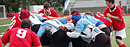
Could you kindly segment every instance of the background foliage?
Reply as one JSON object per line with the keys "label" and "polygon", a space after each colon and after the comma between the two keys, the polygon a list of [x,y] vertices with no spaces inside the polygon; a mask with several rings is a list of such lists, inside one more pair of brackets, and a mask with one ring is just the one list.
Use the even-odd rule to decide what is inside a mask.
{"label": "background foliage", "polygon": [[50,6],[55,9],[56,10],[57,10],[61,11],[63,7],[65,0],[1,0],[0,3],[0,5],[5,5],[6,9],[6,10],[8,13],[11,12],[18,12],[18,8],[26,9],[24,8],[29,9],[29,6],[32,5],[43,5],[44,2],[48,2],[52,5]]}

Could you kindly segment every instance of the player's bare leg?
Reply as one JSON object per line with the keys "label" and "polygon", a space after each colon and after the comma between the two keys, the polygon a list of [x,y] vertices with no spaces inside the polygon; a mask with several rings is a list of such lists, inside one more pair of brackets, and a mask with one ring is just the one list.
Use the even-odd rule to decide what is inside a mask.
{"label": "player's bare leg", "polygon": [[117,44],[121,47],[126,47],[122,40],[118,39],[116,39]]}
{"label": "player's bare leg", "polygon": [[110,47],[112,47],[112,36],[110,36]]}

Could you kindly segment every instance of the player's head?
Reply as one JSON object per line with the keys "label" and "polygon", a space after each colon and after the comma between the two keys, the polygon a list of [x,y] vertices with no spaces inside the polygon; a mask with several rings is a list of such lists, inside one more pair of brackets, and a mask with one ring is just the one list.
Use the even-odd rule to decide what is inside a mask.
{"label": "player's head", "polygon": [[21,19],[23,20],[24,19],[28,19],[30,16],[31,15],[29,11],[27,10],[22,10],[20,14]]}
{"label": "player's head", "polygon": [[81,16],[79,12],[75,10],[74,9],[71,13],[72,17],[71,16],[72,22],[75,26],[78,20],[79,21],[81,18]]}
{"label": "player's head", "polygon": [[105,0],[106,2],[107,7],[112,8],[115,3],[115,0]]}
{"label": "player's head", "polygon": [[78,10],[73,10],[71,13],[71,15],[73,15],[80,12],[76,11]]}
{"label": "player's head", "polygon": [[73,15],[71,19],[72,19],[72,22],[75,26],[77,22],[81,19],[81,15]]}
{"label": "player's head", "polygon": [[44,9],[49,9],[50,8],[50,4],[47,2],[45,2],[44,5]]}
{"label": "player's head", "polygon": [[47,1],[46,3],[45,1],[44,6],[45,13],[47,16],[51,14],[50,9],[50,5]]}
{"label": "player's head", "polygon": [[23,19],[21,23],[21,28],[26,28],[30,29],[32,25],[30,20],[28,19]]}
{"label": "player's head", "polygon": [[121,6],[122,5],[122,1],[119,1],[119,5]]}
{"label": "player's head", "polygon": [[87,12],[84,14],[93,16],[93,13],[91,12]]}

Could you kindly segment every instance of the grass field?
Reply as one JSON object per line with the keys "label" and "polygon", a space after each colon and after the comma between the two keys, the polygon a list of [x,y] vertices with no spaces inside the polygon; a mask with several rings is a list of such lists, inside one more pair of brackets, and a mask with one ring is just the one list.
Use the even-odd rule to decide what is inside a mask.
{"label": "grass field", "polygon": [[[11,19],[0,19],[0,25],[9,24],[11,23]],[[4,32],[5,31],[6,31],[9,26],[3,26],[5,27],[0,27],[0,33]]]}
{"label": "grass field", "polygon": [[0,19],[0,25],[2,25],[11,23],[11,19]]}
{"label": "grass field", "polygon": [[[126,24],[126,28],[127,38],[123,39],[123,42],[127,45],[125,46],[130,47],[130,36],[129,38],[130,34],[129,31],[130,33],[130,28],[127,27],[130,27],[130,16],[124,16],[125,24]],[[0,18],[0,25],[9,24],[11,21],[11,19],[7,19],[1,20]],[[7,30],[8,26],[4,26],[6,27],[0,27],[0,33],[1,33]],[[113,47],[118,47],[118,46],[115,41],[114,36],[113,38]]]}

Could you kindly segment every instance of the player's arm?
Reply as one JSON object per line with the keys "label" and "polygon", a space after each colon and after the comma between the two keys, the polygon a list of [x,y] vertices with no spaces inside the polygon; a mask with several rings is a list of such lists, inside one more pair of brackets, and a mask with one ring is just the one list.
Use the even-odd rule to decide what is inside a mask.
{"label": "player's arm", "polygon": [[[123,20],[119,18],[119,17],[111,15],[108,13],[109,9],[110,8],[108,8],[104,10],[103,14],[105,17],[109,17],[119,21],[121,21]],[[116,13],[120,13],[118,15],[120,16],[121,13],[120,10]]]}
{"label": "player's arm", "polygon": [[38,14],[43,13],[44,9],[43,9],[39,11]]}
{"label": "player's arm", "polygon": [[99,12],[97,12],[98,15],[102,17],[106,17],[108,16],[104,16],[106,15],[105,12],[102,14]]}
{"label": "player's arm", "polygon": [[83,30],[84,26],[85,27],[83,23],[81,22],[83,21],[81,21],[77,23],[74,31],[72,32],[67,32],[67,35],[72,38],[78,38]]}
{"label": "player's arm", "polygon": [[5,32],[3,36],[1,37],[1,41],[4,45],[4,46],[9,42],[10,38],[10,34],[11,30],[6,32]]}
{"label": "player's arm", "polygon": [[46,30],[45,32],[46,28],[46,25],[43,25],[41,24],[39,29],[37,33],[37,34],[39,37],[40,38],[44,33],[45,35]]}
{"label": "player's arm", "polygon": [[122,21],[122,19],[116,16],[112,16],[111,14],[107,13],[107,16],[116,20],[121,21]]}
{"label": "player's arm", "polygon": [[73,15],[69,15],[67,16],[58,18],[59,21],[63,24],[67,24],[67,20],[70,20],[72,16]]}

